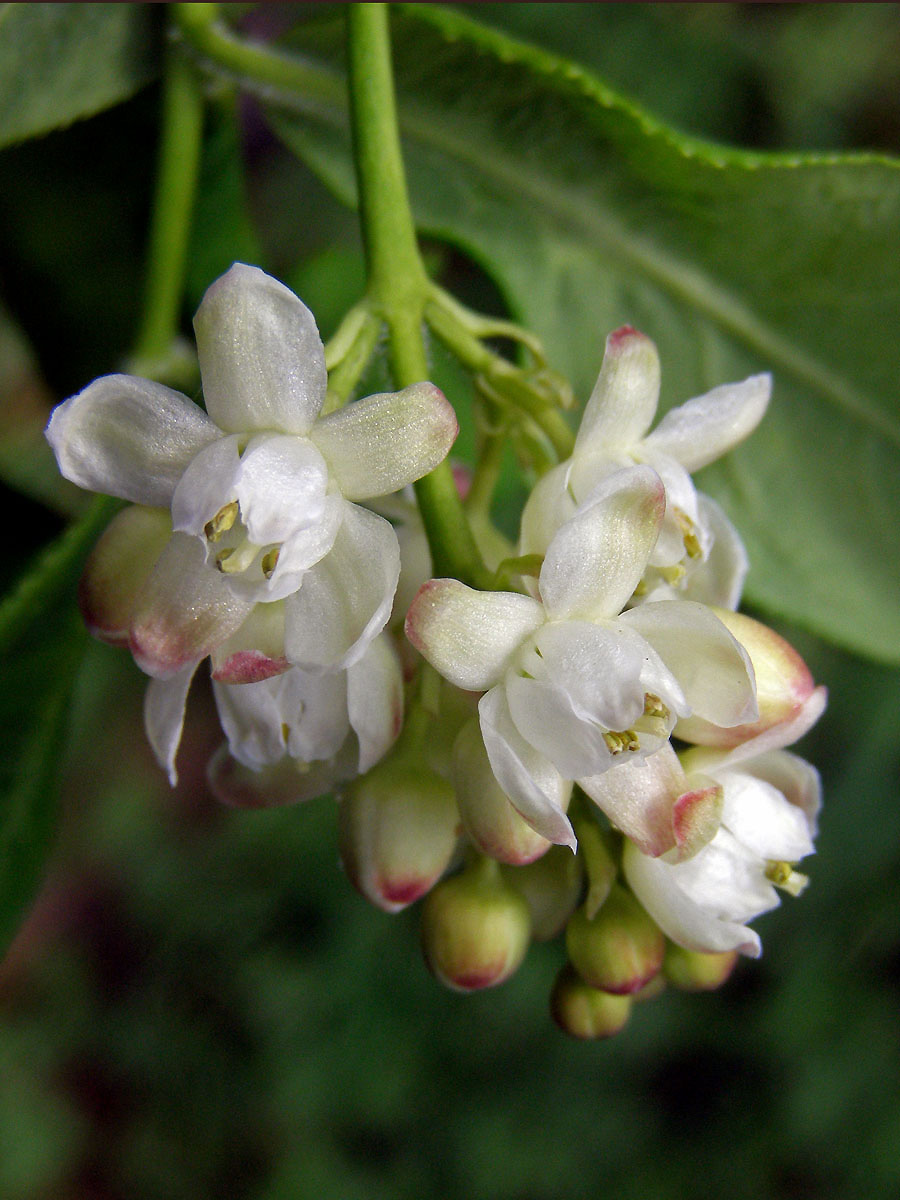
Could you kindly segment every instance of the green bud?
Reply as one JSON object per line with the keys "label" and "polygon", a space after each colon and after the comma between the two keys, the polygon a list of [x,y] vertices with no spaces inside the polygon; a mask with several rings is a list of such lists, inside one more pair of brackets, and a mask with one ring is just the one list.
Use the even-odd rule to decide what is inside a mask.
{"label": "green bud", "polygon": [[503,874],[508,883],[523,896],[529,908],[532,922],[532,936],[535,941],[544,941],[556,937],[562,930],[579,903],[583,885],[582,861],[566,847],[553,846],[540,859],[527,865],[503,867]]}
{"label": "green bud", "polygon": [[530,918],[527,904],[517,892],[506,883],[496,862],[482,858],[458,874],[442,881],[428,896],[422,910],[422,944],[428,966],[440,981],[454,990],[467,992],[501,984],[515,972],[523,960],[530,941]]}
{"label": "green bud", "polygon": [[591,987],[567,964],[558,975],[551,994],[550,1003],[551,1014],[555,1022],[562,1031],[576,1038],[586,1040],[610,1037],[619,1031],[627,1023],[633,1000],[628,996],[616,995]]}
{"label": "green bud", "polygon": [[670,941],[666,947],[663,968],[664,975],[672,985],[681,990],[690,991],[714,990],[726,982],[735,966],[739,953],[735,950],[718,953],[701,953],[686,949]]}
{"label": "green bud", "polygon": [[628,995],[637,992],[657,974],[662,964],[665,947],[664,935],[632,894],[619,885],[614,885],[606,901],[594,917],[589,918],[584,907],[577,910],[569,921],[566,932],[567,949],[572,964],[585,981],[594,987],[617,994]]}
{"label": "green bud", "polygon": [[452,786],[446,781],[422,768],[389,757],[347,787],[339,806],[339,849],[342,863],[353,885],[371,902],[386,912],[397,912],[414,902],[429,890],[447,869],[456,847],[459,822]]}

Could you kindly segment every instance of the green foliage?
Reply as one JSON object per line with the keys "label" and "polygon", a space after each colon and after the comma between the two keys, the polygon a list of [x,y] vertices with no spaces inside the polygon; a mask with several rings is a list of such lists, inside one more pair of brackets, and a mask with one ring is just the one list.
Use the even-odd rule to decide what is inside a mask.
{"label": "green foliage", "polygon": [[[758,433],[700,480],[723,504],[744,536],[752,564],[747,596],[769,613],[794,619],[837,643],[892,663],[900,661],[900,613],[893,597],[900,531],[892,517],[900,502],[900,427],[896,405],[900,344],[883,333],[900,319],[900,254],[892,253],[900,214],[900,163],[874,155],[766,155],[726,149],[680,135],[619,96],[585,70],[437,6],[408,6],[395,24],[395,52],[404,145],[416,218],[422,230],[451,241],[473,255],[497,279],[517,319],[542,334],[555,367],[568,372],[584,398],[599,367],[605,332],[632,322],[655,338],[663,360],[664,408],[725,381],[766,369],[775,373],[774,403]],[[275,130],[350,203],[354,194],[345,112],[318,103],[316,113],[272,112]],[[340,28],[319,23],[294,40],[331,71],[340,63]]]}
{"label": "green foliage", "polygon": [[159,25],[152,6],[137,4],[88,4],[8,3],[0,6],[0,147],[49,132],[95,114],[128,98],[153,78],[158,68]]}

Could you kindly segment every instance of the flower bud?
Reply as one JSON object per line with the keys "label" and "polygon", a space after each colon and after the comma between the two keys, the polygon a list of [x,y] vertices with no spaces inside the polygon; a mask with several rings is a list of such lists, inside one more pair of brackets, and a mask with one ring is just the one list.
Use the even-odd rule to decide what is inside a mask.
{"label": "flower bud", "polygon": [[583,862],[566,847],[552,845],[548,852],[539,859],[527,865],[503,868],[504,877],[524,898],[530,911],[532,923],[532,936],[535,941],[549,940],[557,936],[565,926],[579,902],[583,883]]}
{"label": "flower bud", "polygon": [[804,661],[787,641],[767,626],[743,614],[714,607],[715,614],[747,652],[755,672],[758,717],[756,721],[723,729],[695,715],[678,721],[674,731],[678,737],[695,744],[722,747],[736,746],[777,725],[783,724],[795,717],[814,690],[814,681]]}
{"label": "flower bud", "polygon": [[619,885],[614,885],[607,900],[591,920],[584,907],[577,910],[569,921],[566,932],[566,944],[570,960],[583,979],[593,987],[621,995],[636,993],[658,973],[663,961],[665,942],[662,932],[631,894]]}
{"label": "flower bud", "polygon": [[339,804],[339,850],[345,871],[356,888],[376,906],[388,912],[398,912],[425,894],[446,870],[457,844],[458,818],[452,787],[437,775],[395,759],[387,759],[348,786]]}
{"label": "flower bud", "polygon": [[517,865],[532,862],[548,851],[551,845],[550,841],[539,834],[522,818],[498,783],[491,768],[477,719],[471,720],[464,725],[456,739],[453,752],[453,779],[460,816],[467,833],[477,848],[486,855],[501,862]]}
{"label": "flower bud", "polygon": [[560,1029],[571,1036],[583,1040],[604,1038],[614,1035],[625,1025],[630,1014],[632,1003],[630,996],[616,995],[591,987],[567,964],[558,975],[550,997],[550,1007],[552,1018]]}
{"label": "flower bud", "polygon": [[676,988],[686,991],[697,991],[714,990],[726,982],[732,972],[738,957],[738,952],[734,950],[717,953],[702,953],[686,949],[675,943],[669,942],[666,947],[663,970],[666,979]]}
{"label": "flower bud", "polygon": [[530,917],[526,902],[504,879],[497,864],[491,859],[480,859],[461,873],[441,882],[428,896],[422,911],[422,944],[428,966],[439,980],[452,989],[466,992],[494,986],[503,982],[517,970],[523,960],[530,941]]}
{"label": "flower bud", "polygon": [[170,537],[172,530],[171,518],[167,510],[131,505],[115,515],[88,557],[80,582],[78,597],[83,618],[90,632],[99,639],[116,645],[127,645],[132,614],[139,594]]}

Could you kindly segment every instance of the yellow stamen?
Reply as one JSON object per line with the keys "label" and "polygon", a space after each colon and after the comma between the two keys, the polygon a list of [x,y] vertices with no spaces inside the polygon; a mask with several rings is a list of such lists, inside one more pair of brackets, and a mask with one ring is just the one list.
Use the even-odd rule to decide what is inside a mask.
{"label": "yellow stamen", "polygon": [[649,717],[660,718],[667,721],[670,715],[670,711],[660,698],[654,694],[647,692],[644,698],[644,716]]}
{"label": "yellow stamen", "polygon": [[640,749],[640,743],[635,730],[625,730],[623,731],[608,731],[603,734],[603,738],[611,754],[617,755],[626,751],[633,752]]}
{"label": "yellow stamen", "polygon": [[686,570],[680,563],[673,566],[658,568],[660,574],[667,583],[674,585],[678,583],[686,574]]}
{"label": "yellow stamen", "polygon": [[685,550],[689,558],[694,559],[701,557],[702,551],[698,538],[695,532],[695,524],[683,510],[675,507],[674,514],[682,534]]}
{"label": "yellow stamen", "polygon": [[799,896],[809,883],[809,878],[801,873],[795,871],[790,863],[783,861],[773,861],[768,862],[765,872],[766,878],[777,887],[793,896]]}
{"label": "yellow stamen", "polygon": [[220,509],[215,515],[204,527],[205,536],[211,543],[219,540],[225,532],[229,531],[234,526],[239,514],[239,505],[237,501],[231,501]]}
{"label": "yellow stamen", "polygon": [[266,579],[270,579],[274,573],[277,565],[280,553],[280,547],[273,547],[262,556],[261,561],[261,569]]}

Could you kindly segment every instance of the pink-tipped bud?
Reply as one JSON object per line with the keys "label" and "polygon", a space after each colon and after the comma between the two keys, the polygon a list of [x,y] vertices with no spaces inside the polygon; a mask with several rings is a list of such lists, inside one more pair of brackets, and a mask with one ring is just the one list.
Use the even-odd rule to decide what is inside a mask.
{"label": "pink-tipped bud", "polygon": [[580,901],[583,884],[582,859],[563,846],[553,846],[539,859],[522,867],[504,867],[503,872],[508,883],[525,898],[531,915],[533,941],[545,941],[554,938],[562,931]]}
{"label": "pink-tipped bud", "polygon": [[734,950],[717,953],[702,953],[689,950],[670,942],[666,948],[663,969],[664,977],[675,987],[686,992],[714,990],[724,984],[731,974],[738,959],[738,951]]}
{"label": "pink-tipped bud", "polygon": [[552,843],[531,828],[514,807],[497,782],[490,765],[478,722],[473,719],[464,725],[455,742],[453,753],[453,779],[460,816],[466,831],[475,846],[489,857],[508,864],[521,865],[533,862],[549,850]]}
{"label": "pink-tipped bud", "polygon": [[727,728],[717,726],[699,717],[690,717],[679,721],[674,730],[678,737],[695,744],[720,747],[734,747],[776,726],[788,723],[798,715],[815,688],[814,680],[803,659],[785,639],[765,625],[743,614],[714,607],[715,614],[747,652],[755,672],[757,701],[759,715],[756,721]]}
{"label": "pink-tipped bud", "polygon": [[527,904],[502,876],[498,864],[491,859],[481,859],[457,875],[444,880],[429,894],[422,911],[422,946],[429,968],[440,981],[452,989],[465,992],[496,986],[510,977],[520,966],[529,945],[531,923]]}
{"label": "pink-tipped bud", "polygon": [[386,912],[396,912],[406,907],[430,890],[447,868],[456,847],[459,821],[452,788],[446,781],[422,768],[413,767],[387,759],[348,786],[339,804],[339,851],[347,876],[364,897]]}
{"label": "pink-tipped bud", "polygon": [[593,987],[620,995],[630,995],[639,991],[657,974],[662,965],[665,947],[664,935],[632,894],[619,885],[614,885],[606,901],[594,917],[589,918],[584,907],[577,910],[569,921],[566,932],[567,951],[574,968],[585,981]]}
{"label": "pink-tipped bud", "polygon": [[568,964],[558,975],[550,997],[550,1008],[553,1019],[560,1029],[571,1036],[583,1040],[590,1040],[610,1037],[621,1030],[629,1019],[632,1003],[630,996],[616,995],[593,988],[582,979]]}
{"label": "pink-tipped bud", "polygon": [[106,528],[88,558],[79,584],[78,599],[83,618],[90,632],[99,639],[117,645],[127,645],[131,620],[139,594],[172,533],[171,517],[167,510],[131,505],[118,513]]}

